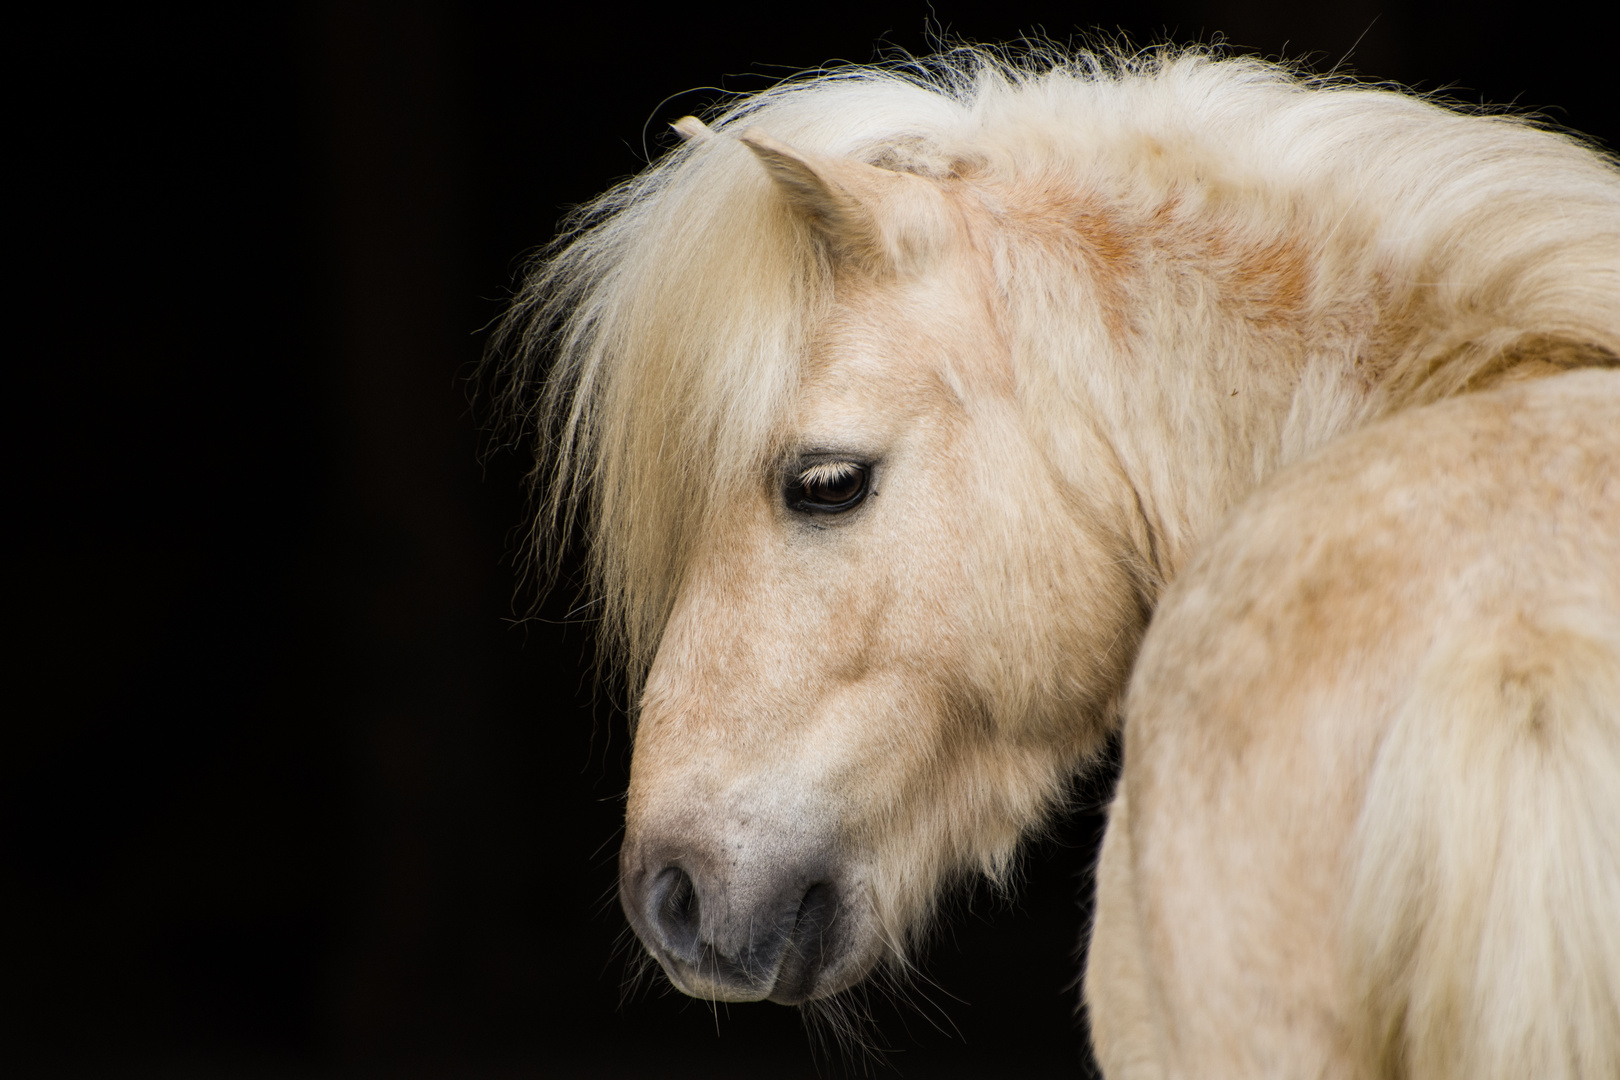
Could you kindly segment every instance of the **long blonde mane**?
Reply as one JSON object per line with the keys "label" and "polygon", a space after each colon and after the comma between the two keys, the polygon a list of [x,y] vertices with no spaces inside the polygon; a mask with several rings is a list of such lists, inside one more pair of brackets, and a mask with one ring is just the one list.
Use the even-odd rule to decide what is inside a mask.
{"label": "long blonde mane", "polygon": [[[1022,396],[1056,434],[1078,406],[1129,423],[1131,380],[1162,383],[1160,410],[1209,427],[1209,447],[1253,446],[1255,479],[1375,414],[1467,389],[1522,353],[1577,362],[1620,354],[1620,252],[1612,168],[1574,141],[1513,118],[1474,118],[1392,91],[1309,80],[1275,65],[1175,49],[1125,56],[1045,50],[1018,57],[968,47],[922,62],[819,73],[734,102],[708,120],[716,137],[689,141],[576,213],[566,234],[535,262],[487,361],[507,423],[537,439],[538,543],[583,524],[605,643],[625,667],[633,700],[711,509],[762,477],[779,452],[795,403],[808,336],[831,300],[831,266],[737,133],[751,125],[794,147],[969,186],[1005,228],[992,251],[1015,346]],[[1091,213],[1103,231],[1078,258],[1053,232]],[[1133,469],[1175,473],[1175,463],[1141,461]],[[1182,246],[1178,254],[1148,235],[1150,226]],[[1207,269],[1191,277],[1177,268],[1195,256]],[[1216,419],[1207,410],[1230,399],[1242,405]],[[1157,541],[1172,550],[1191,541],[1169,534]],[[1191,201],[1188,177],[1200,180],[1203,202]],[[1162,482],[1198,485],[1197,470]],[[1212,491],[1211,515],[1230,500]]]}

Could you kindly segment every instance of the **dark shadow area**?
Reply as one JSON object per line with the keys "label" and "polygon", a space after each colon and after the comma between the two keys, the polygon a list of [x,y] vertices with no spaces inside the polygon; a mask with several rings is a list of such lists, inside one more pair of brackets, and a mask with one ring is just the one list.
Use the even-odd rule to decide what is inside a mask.
{"label": "dark shadow area", "polygon": [[1533,26],[1486,22],[1462,4],[1036,4],[1002,19],[991,6],[939,3],[719,12],[596,6],[350,3],[217,9],[212,15],[67,16],[18,26],[8,47],[23,195],[12,209],[20,272],[9,440],[22,497],[11,656],[19,676],[0,755],[1,1046],[30,1075],[532,1077],[1084,1076],[1085,1041],[1075,985],[1107,780],[1082,782],[1076,809],[1028,849],[1011,898],[981,888],[956,900],[905,1000],[868,993],[876,1057],[813,1049],[798,1011],[771,1005],[714,1007],[677,996],[657,977],[627,987],[633,950],[613,890],[628,757],[624,719],[593,686],[591,631],[566,580],[527,621],[513,564],[523,536],[522,456],[481,457],[466,381],[526,252],[550,239],[561,216],[668,146],[667,121],[809,66],[927,48],[926,25],[981,41],[1121,29],[1137,41],[1213,39],[1365,75],[1531,110],[1615,145],[1617,116],[1606,29],[1540,10]]}

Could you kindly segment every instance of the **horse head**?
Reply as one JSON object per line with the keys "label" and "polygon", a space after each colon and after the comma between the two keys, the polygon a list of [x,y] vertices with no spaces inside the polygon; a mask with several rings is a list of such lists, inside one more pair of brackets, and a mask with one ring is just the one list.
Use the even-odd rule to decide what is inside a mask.
{"label": "horse head", "polygon": [[680,989],[704,998],[796,1003],[829,995],[856,982],[885,956],[898,957],[929,915],[942,884],[965,870],[1001,875],[1017,842],[1060,798],[1079,761],[1105,737],[1145,610],[1109,508],[1127,498],[1102,442],[1092,447],[1096,483],[1080,491],[1055,470],[1019,396],[991,261],[991,215],[965,184],[792,149],[755,129],[739,137],[769,177],[776,201],[799,221],[829,284],[807,331],[798,383],[759,469],[709,506],[685,559],[640,701],[621,866],[622,905],[638,935]]}

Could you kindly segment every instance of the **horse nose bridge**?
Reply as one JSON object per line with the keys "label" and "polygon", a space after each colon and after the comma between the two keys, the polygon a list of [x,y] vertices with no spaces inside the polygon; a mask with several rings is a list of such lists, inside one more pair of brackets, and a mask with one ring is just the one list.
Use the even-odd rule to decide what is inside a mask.
{"label": "horse nose bridge", "polygon": [[816,697],[808,689],[805,672],[832,669],[848,662],[847,652],[858,648],[864,637],[835,631],[858,615],[850,596],[837,603],[791,567],[777,566],[769,560],[727,550],[698,568],[683,585],[666,623],[644,685],[641,715],[659,714],[683,724],[709,720],[749,718],[751,728],[767,717],[784,718],[802,713]]}

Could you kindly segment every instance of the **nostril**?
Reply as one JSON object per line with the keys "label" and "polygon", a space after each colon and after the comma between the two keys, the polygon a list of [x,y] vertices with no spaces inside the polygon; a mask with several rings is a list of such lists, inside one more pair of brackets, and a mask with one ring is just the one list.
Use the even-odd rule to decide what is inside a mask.
{"label": "nostril", "polygon": [[785,1004],[798,1004],[811,999],[819,977],[837,951],[839,899],[835,885],[823,882],[810,886],[800,898],[791,933],[791,939],[770,994],[770,999]]}
{"label": "nostril", "polygon": [[794,933],[795,941],[807,960],[817,964],[837,912],[837,897],[834,887],[827,883],[818,883],[807,890],[801,901]]}
{"label": "nostril", "polygon": [[699,952],[698,943],[701,911],[696,889],[692,879],[682,868],[671,866],[661,871],[655,880],[651,892],[652,919],[666,949],[689,962],[695,962]]}

